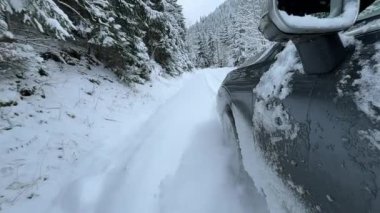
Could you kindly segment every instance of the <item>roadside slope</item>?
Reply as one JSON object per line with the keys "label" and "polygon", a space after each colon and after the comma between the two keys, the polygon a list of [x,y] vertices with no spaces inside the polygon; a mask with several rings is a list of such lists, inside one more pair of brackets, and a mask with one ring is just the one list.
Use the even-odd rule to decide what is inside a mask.
{"label": "roadside slope", "polygon": [[[32,96],[21,101],[17,107],[7,108],[7,113],[39,111],[43,108],[41,112],[23,116],[30,119],[19,120],[25,123],[18,128],[0,134],[1,141],[8,141],[1,145],[1,152],[6,153],[12,143],[33,139],[32,146],[2,156],[2,168],[1,194],[5,195],[0,202],[5,212],[27,212],[31,209],[37,212],[75,213],[128,212],[150,213],[231,212],[243,213],[248,212],[266,212],[265,201],[257,192],[252,181],[241,167],[241,163],[236,152],[237,148],[223,142],[222,132],[215,108],[216,93],[225,75],[232,69],[208,69],[186,74],[179,79],[167,80],[159,77],[153,80],[151,84],[128,90],[116,81],[113,74],[105,74],[100,67],[89,71],[80,70],[81,76],[69,66],[58,66],[54,63],[48,63],[49,81],[58,81],[53,88],[46,89],[48,98],[44,99]],[[40,124],[39,119],[48,121]]]}

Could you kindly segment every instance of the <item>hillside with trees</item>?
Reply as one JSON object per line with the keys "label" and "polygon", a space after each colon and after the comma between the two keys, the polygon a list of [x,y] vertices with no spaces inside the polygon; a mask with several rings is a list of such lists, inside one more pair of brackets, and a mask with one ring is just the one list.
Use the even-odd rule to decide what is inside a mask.
{"label": "hillside with trees", "polygon": [[242,64],[247,60],[259,52],[268,45],[268,41],[264,39],[260,32],[258,31],[258,27],[261,15],[261,9],[262,1],[250,0],[228,0],[213,12],[208,16],[203,18],[197,23],[189,28],[188,33],[188,42],[191,49],[191,59],[197,67],[206,67],[215,66],[219,67],[230,66],[237,66]]}
{"label": "hillside with trees", "polygon": [[[64,51],[67,46],[73,46],[67,53],[72,56],[73,48],[77,53],[73,55],[91,55],[115,72],[123,81],[142,83],[149,79],[157,64],[161,66],[164,73],[173,76],[177,75],[192,68],[185,45],[186,31],[181,7],[176,0],[1,0],[0,5],[0,44],[6,42],[13,42],[22,43],[33,46],[48,46],[48,51],[52,48],[50,44],[62,44]],[[59,51],[54,53],[49,52],[49,57],[65,59]]]}

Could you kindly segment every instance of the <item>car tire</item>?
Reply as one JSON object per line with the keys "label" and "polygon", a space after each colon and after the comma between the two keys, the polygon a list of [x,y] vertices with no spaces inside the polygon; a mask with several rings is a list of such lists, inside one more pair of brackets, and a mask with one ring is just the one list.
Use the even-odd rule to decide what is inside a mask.
{"label": "car tire", "polygon": [[230,109],[226,109],[222,116],[222,121],[224,137],[224,140],[227,144],[228,145],[236,146],[240,156],[241,154],[239,140],[235,124],[235,121],[231,110]]}

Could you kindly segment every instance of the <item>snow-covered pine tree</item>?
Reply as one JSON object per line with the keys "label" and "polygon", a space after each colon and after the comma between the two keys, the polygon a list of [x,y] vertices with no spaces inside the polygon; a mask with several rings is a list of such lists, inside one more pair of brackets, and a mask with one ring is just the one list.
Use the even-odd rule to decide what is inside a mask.
{"label": "snow-covered pine tree", "polygon": [[145,35],[144,40],[147,45],[151,58],[153,59],[163,67],[167,74],[172,75],[177,75],[181,73],[185,70],[189,70],[192,66],[187,52],[185,44],[186,34],[183,14],[181,6],[177,4],[177,0],[152,0],[147,3],[153,11],[148,12],[149,16],[148,27]]}
{"label": "snow-covered pine tree", "polygon": [[206,57],[209,64],[210,65],[217,65],[218,63],[217,58],[218,60],[218,55],[217,57],[218,52],[217,45],[217,41],[214,35],[215,34],[210,33],[208,36],[207,41],[207,50]]}
{"label": "snow-covered pine tree", "polygon": [[222,67],[228,65],[228,60],[230,53],[230,47],[232,44],[232,40],[228,30],[228,24],[225,20],[225,22],[223,22],[221,28],[218,33],[219,43],[218,42],[219,50],[219,60],[218,65]]}
{"label": "snow-covered pine tree", "polygon": [[208,67],[211,65],[208,60],[207,53],[207,45],[206,40],[204,35],[199,34],[197,39],[196,54],[196,62],[197,66],[203,68]]}
{"label": "snow-covered pine tree", "polygon": [[[146,46],[142,39],[144,35],[143,27],[147,25],[145,21],[146,16],[144,7],[144,3],[140,0],[110,0],[116,14],[114,26],[119,29],[116,37],[117,41],[116,46],[119,50],[120,56],[122,60],[116,59],[125,64],[125,69],[120,69],[116,72],[123,80],[141,82],[149,80],[152,69]],[[114,57],[118,57],[116,54]]]}
{"label": "snow-covered pine tree", "polygon": [[[114,64],[119,64],[123,61],[128,68],[116,71],[123,79],[136,81],[149,79],[149,75],[152,69],[151,62],[153,59],[162,66],[166,72],[172,75],[179,74],[191,68],[191,63],[185,48],[184,40],[186,35],[182,10],[176,1],[138,0],[64,0],[71,10],[79,11],[80,8],[85,8],[85,19],[89,19],[90,25],[78,18],[75,22],[81,34],[89,36],[90,43],[104,47],[113,48],[118,48],[117,52],[121,55],[122,60],[116,58],[111,54],[106,54],[106,60]],[[122,76],[131,76],[126,78]]]}
{"label": "snow-covered pine tree", "polygon": [[143,82],[150,78],[150,74],[154,68],[153,60],[159,63],[169,75],[177,75],[192,67],[185,41],[186,34],[182,9],[177,3],[177,0],[1,0],[0,5],[0,36],[4,36],[7,32],[8,27],[5,19],[6,13],[12,14],[12,18],[16,18],[20,24],[28,24],[36,28],[42,33],[48,34],[59,39],[71,39],[80,40],[79,44],[89,47],[89,53],[93,53],[94,55],[117,73],[121,79],[126,81]]}
{"label": "snow-covered pine tree", "polygon": [[185,19],[184,19],[182,6],[178,5],[177,0],[166,0],[168,4],[165,11],[166,19],[170,21],[167,23],[169,31],[167,32],[169,40],[167,46],[171,53],[172,57],[171,64],[172,68],[168,68],[169,74],[176,75],[188,70],[192,69],[193,66],[189,58],[185,42],[186,36],[186,32]]}
{"label": "snow-covered pine tree", "polygon": [[143,10],[141,1],[136,0],[60,0],[59,4],[68,15],[69,13],[76,27],[76,35],[88,41],[90,45],[90,50],[109,67],[111,67],[121,79],[128,82],[132,81],[142,83],[150,78],[150,74],[152,67],[149,67],[150,63],[146,48],[141,39],[143,35],[143,30],[139,28],[141,24]]}
{"label": "snow-covered pine tree", "polygon": [[6,41],[13,38],[13,35],[8,30],[7,16],[11,11],[11,9],[8,3],[9,2],[3,1],[1,2],[0,3],[0,42],[2,41]]}
{"label": "snow-covered pine tree", "polygon": [[[227,0],[210,15],[202,19],[197,23],[189,28],[188,33],[188,42],[193,52],[197,53],[199,49],[199,42],[197,38],[199,34],[209,35],[215,38],[218,47],[215,54],[217,55],[218,60],[211,63],[210,65],[224,66],[239,65],[245,62],[247,59],[252,57],[259,52],[269,44],[264,38],[258,30],[258,25],[262,14],[261,7],[263,0]],[[203,63],[202,60],[193,59],[196,66],[204,66],[197,63],[199,62]]]}
{"label": "snow-covered pine tree", "polygon": [[238,65],[244,61],[245,57],[244,52],[246,47],[243,39],[242,34],[245,33],[245,29],[241,28],[243,27],[241,22],[239,22],[237,18],[234,17],[236,16],[231,16],[232,24],[230,31],[232,41],[232,45],[230,46],[231,50],[230,55],[231,53],[230,60],[231,58],[230,64],[234,65],[234,66]]}
{"label": "snow-covered pine tree", "polygon": [[22,14],[24,23],[28,24],[33,26],[43,33],[49,33],[53,34],[56,38],[62,39],[73,38],[71,31],[75,29],[75,27],[72,22],[69,18],[60,8],[53,0],[2,0],[8,2],[13,12]]}
{"label": "snow-covered pine tree", "polygon": [[170,54],[166,48],[167,43],[166,42],[167,36],[165,32],[167,31],[167,27],[165,22],[167,21],[164,14],[165,8],[163,0],[151,0],[147,2],[147,12],[148,18],[147,16],[148,27],[146,28],[146,32],[144,38],[144,42],[146,43],[150,57],[154,60],[164,68],[169,66]]}

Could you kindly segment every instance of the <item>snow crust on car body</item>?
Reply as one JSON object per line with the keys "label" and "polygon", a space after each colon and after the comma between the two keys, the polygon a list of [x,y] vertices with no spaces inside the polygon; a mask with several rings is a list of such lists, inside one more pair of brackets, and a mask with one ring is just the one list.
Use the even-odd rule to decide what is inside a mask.
{"label": "snow crust on car body", "polygon": [[[241,111],[233,105],[231,107],[234,117],[242,154],[242,159],[244,167],[254,181],[257,189],[261,190],[266,198],[270,212],[276,212],[280,213],[284,212],[308,212],[307,208],[292,188],[303,190],[294,184],[280,178],[276,171],[275,165],[266,159],[265,155],[261,149],[259,143],[255,138],[255,132],[260,131],[264,129],[271,134],[271,140],[267,143],[276,143],[283,138],[277,138],[276,135],[285,135],[287,139],[294,139],[297,135],[299,128],[297,124],[293,124],[292,119],[280,101],[286,98],[291,92],[291,85],[289,84],[293,76],[297,72],[302,72],[302,67],[299,60],[295,46],[289,42],[281,53],[277,56],[277,60],[272,65],[263,75],[257,85],[252,91],[256,96],[256,100],[253,107],[253,127],[244,117]],[[276,134],[279,130],[282,134]]]}
{"label": "snow crust on car body", "polygon": [[244,116],[236,107],[232,106],[232,110],[236,121],[236,127],[239,139],[242,156],[242,161],[245,169],[254,181],[256,188],[264,194],[267,202],[269,211],[279,213],[286,213],[290,212],[295,213],[303,213],[308,212],[302,201],[297,196],[278,175],[275,168],[269,162],[265,157],[257,141],[251,142],[254,137],[251,127],[244,118]]}
{"label": "snow crust on car body", "polygon": [[373,130],[366,130],[359,131],[359,135],[364,138],[368,140],[374,147],[380,150],[380,131],[375,129],[371,129]]}
{"label": "snow crust on car body", "polygon": [[287,139],[296,139],[299,128],[297,124],[293,124],[289,115],[284,109],[283,105],[277,100],[283,100],[291,93],[291,87],[289,84],[295,72],[303,69],[297,56],[297,51],[295,47],[292,43],[288,43],[284,50],[278,56],[277,60],[266,73],[264,73],[255,89],[253,91],[257,97],[254,106],[253,120],[254,128],[259,132],[261,128],[271,133],[271,142],[276,142],[282,139],[275,136],[284,134],[275,134],[279,131],[283,132]]}
{"label": "snow crust on car body", "polygon": [[[359,91],[355,93],[355,100],[358,108],[371,118],[373,121],[378,122],[380,121],[380,116],[377,109],[380,109],[380,87],[379,83],[380,79],[380,43],[375,43],[376,54],[370,59],[362,61],[363,67],[362,71],[360,72],[361,78],[354,81],[354,85],[356,85],[359,87]],[[375,61],[375,66],[370,66],[369,60]]]}

